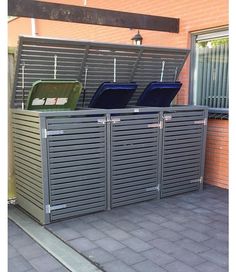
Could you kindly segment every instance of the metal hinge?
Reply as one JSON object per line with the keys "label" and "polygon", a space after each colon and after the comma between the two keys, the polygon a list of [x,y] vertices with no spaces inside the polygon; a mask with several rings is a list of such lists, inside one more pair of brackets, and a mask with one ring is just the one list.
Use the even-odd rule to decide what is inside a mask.
{"label": "metal hinge", "polygon": [[205,127],[207,124],[207,118],[202,119],[204,120],[200,120],[194,121],[194,124],[203,124]]}
{"label": "metal hinge", "polygon": [[49,131],[46,129],[42,129],[42,136],[43,138],[47,138],[47,136],[59,135],[64,134],[64,131],[62,130]]}
{"label": "metal hinge", "polygon": [[163,121],[160,121],[160,123],[156,123],[150,124],[147,125],[148,128],[158,128],[162,129],[163,127]]}
{"label": "metal hinge", "polygon": [[146,190],[147,192],[152,191],[158,191],[159,193],[160,189],[160,185],[157,186],[148,188],[146,188]]}
{"label": "metal hinge", "polygon": [[50,214],[51,212],[51,211],[65,208],[68,206],[65,204],[58,205],[54,206],[50,206],[48,203],[48,206],[47,204],[45,208],[46,214]]}
{"label": "metal hinge", "polygon": [[113,123],[113,124],[117,123],[121,121],[120,118],[113,118],[109,119],[101,118],[103,119],[98,119],[97,122],[103,124],[109,123]]}
{"label": "metal hinge", "polygon": [[190,180],[190,183],[200,183],[198,182],[203,183],[203,177],[202,176],[198,179]]}

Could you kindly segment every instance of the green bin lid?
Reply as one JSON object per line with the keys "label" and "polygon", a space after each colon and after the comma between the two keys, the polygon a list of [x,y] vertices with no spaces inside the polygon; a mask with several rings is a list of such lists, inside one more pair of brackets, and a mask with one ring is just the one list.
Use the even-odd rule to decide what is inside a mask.
{"label": "green bin lid", "polygon": [[78,100],[82,90],[82,84],[75,80],[41,80],[34,82],[30,91],[27,102],[26,109],[31,110],[73,110],[76,108]]}

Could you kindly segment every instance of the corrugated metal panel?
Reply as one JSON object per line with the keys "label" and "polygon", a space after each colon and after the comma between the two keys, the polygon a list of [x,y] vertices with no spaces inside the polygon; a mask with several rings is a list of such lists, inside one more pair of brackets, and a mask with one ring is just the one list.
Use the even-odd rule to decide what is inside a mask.
{"label": "corrugated metal panel", "polygon": [[162,172],[161,193],[161,197],[165,197],[186,192],[200,189],[201,173],[201,166],[203,158],[203,154],[204,130],[205,114],[204,110],[200,110],[196,111],[192,110],[188,111],[178,111],[178,108],[177,111],[164,114],[164,119],[166,119],[164,123],[163,138],[163,153]]}
{"label": "corrugated metal panel", "polygon": [[42,170],[41,147],[39,123],[39,117],[34,113],[29,112],[13,113],[13,137],[14,153],[15,173],[16,185],[17,203],[37,219],[42,222],[44,213],[43,205],[43,185]]}
{"label": "corrugated metal panel", "polygon": [[120,121],[111,125],[111,206],[115,207],[151,199],[157,198],[158,194],[157,188],[158,184],[158,170],[159,138],[160,128],[155,126],[159,124],[159,113],[153,113],[147,114],[120,114],[115,116],[116,119],[120,119]]}
{"label": "corrugated metal panel", "polygon": [[[102,82],[107,81],[113,82],[114,77],[113,72],[113,66],[114,58],[116,58],[116,76],[117,82],[127,82],[134,81],[138,83],[138,88],[130,102],[130,105],[135,105],[139,96],[148,83],[160,79],[161,75],[162,61],[165,61],[165,68],[163,80],[168,81],[173,81],[177,70],[177,77],[180,72],[190,50],[185,49],[165,48],[138,46],[96,43],[52,39],[25,37],[20,37],[19,44],[14,89],[13,106],[18,108],[21,107],[22,97],[22,67],[25,66],[24,73],[25,101],[26,102],[28,94],[33,82],[40,79],[43,80],[53,79],[54,75],[54,57],[57,56],[57,79],[63,80],[67,79],[78,80],[84,83],[85,79],[85,69],[88,68],[85,103],[85,107],[88,105],[94,93]],[[78,106],[83,106],[80,100]]]}
{"label": "corrugated metal panel", "polygon": [[[97,122],[98,119],[105,116],[98,115],[82,116],[69,116],[46,118],[47,130],[48,135],[47,138],[48,151],[50,195],[51,217],[51,221],[89,213],[106,209],[106,125]],[[57,135],[53,135],[57,130],[61,132]]]}

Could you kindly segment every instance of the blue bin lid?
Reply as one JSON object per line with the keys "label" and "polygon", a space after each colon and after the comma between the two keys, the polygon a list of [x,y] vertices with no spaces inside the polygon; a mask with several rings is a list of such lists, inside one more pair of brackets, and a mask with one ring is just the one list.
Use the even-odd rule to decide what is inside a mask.
{"label": "blue bin lid", "polygon": [[92,108],[114,109],[118,108],[122,108],[126,107],[135,90],[137,89],[137,84],[132,82],[130,83],[120,83],[104,82],[99,86],[91,100],[89,107]]}
{"label": "blue bin lid", "polygon": [[139,106],[146,106],[165,107],[169,107],[172,101],[177,94],[183,84],[180,82],[152,82],[147,85],[147,86],[143,92],[140,96],[137,102],[138,107]]}

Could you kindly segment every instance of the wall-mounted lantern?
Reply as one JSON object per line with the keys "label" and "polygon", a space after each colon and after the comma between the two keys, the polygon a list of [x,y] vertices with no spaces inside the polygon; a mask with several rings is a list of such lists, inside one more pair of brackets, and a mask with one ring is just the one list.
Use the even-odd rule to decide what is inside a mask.
{"label": "wall-mounted lantern", "polygon": [[132,40],[134,45],[142,45],[142,43],[143,37],[141,35],[139,31],[138,32],[131,40]]}

